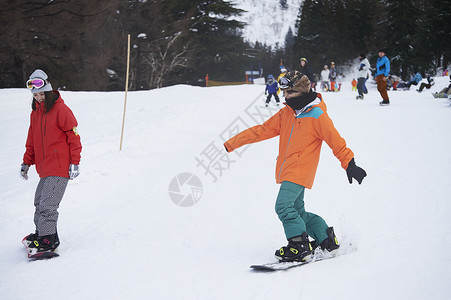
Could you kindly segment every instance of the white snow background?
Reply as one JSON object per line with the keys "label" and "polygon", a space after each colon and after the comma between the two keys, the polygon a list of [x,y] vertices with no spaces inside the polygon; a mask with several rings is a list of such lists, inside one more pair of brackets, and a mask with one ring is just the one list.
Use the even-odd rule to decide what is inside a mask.
{"label": "white snow background", "polygon": [[[330,117],[355,154],[356,163],[367,171],[368,175],[361,185],[348,183],[346,174],[328,146],[324,143],[315,183],[305,194],[306,209],[320,215],[334,228],[339,240],[353,243],[357,251],[332,259],[277,273],[255,273],[249,269],[249,265],[274,261],[274,251],[286,243],[282,226],[273,209],[279,187],[274,180],[278,138],[251,145],[239,157],[235,152],[227,156],[234,161],[228,165],[222,159],[223,172],[211,169],[217,176],[217,182],[199,166],[195,158],[207,160],[203,154],[216,147],[224,154],[221,137],[238,119],[250,126],[255,124],[247,112],[258,109],[264,112],[264,86],[250,85],[206,88],[180,85],[154,90],[128,93],[123,150],[119,152],[124,92],[61,92],[63,98],[77,118],[83,147],[80,176],[69,183],[59,210],[60,257],[44,261],[29,261],[20,239],[33,231],[33,197],[39,178],[32,166],[29,181],[20,180],[19,174],[29,122],[31,95],[27,89],[0,89],[0,299],[28,299],[36,297],[61,297],[65,299],[449,299],[451,276],[451,183],[451,107],[448,99],[434,99],[431,94],[448,85],[448,77],[437,77],[435,86],[418,94],[413,86],[410,91],[389,91],[390,107],[379,107],[380,96],[373,84],[368,83],[369,92],[364,101],[357,101],[349,81],[344,82],[341,93],[323,93]],[[203,183],[203,193],[198,203],[189,207],[179,207],[171,201],[168,191],[170,181],[182,172],[194,173]]]}

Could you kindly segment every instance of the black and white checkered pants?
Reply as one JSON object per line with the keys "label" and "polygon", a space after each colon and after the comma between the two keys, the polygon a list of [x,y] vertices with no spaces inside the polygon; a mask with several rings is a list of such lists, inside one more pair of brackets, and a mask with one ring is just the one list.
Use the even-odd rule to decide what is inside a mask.
{"label": "black and white checkered pants", "polygon": [[36,229],[40,236],[55,234],[57,231],[57,222],[59,214],[57,210],[62,199],[65,191],[68,184],[69,178],[52,176],[41,178],[36,190],[34,203],[35,207],[34,222],[36,226]]}

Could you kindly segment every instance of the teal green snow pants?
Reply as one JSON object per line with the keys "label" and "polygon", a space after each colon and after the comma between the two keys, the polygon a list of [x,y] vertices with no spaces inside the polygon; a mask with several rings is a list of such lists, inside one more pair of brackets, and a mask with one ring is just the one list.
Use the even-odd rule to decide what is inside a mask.
{"label": "teal green snow pants", "polygon": [[319,243],[323,242],[327,237],[327,231],[328,226],[323,218],[315,214],[305,211],[304,204],[304,192],[305,188],[303,186],[287,181],[283,181],[281,185],[275,206],[275,209],[283,225],[285,233],[287,239],[301,235],[305,232]]}

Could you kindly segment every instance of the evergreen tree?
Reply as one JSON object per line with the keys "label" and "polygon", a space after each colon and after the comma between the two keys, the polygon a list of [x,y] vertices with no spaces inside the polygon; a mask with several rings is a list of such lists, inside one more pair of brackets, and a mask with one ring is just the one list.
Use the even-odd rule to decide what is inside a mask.
{"label": "evergreen tree", "polygon": [[325,58],[322,52],[322,32],[323,24],[321,24],[321,20],[324,15],[320,8],[318,1],[305,0],[301,5],[296,23],[297,35],[294,42],[292,63],[289,67],[290,69],[295,68],[300,68],[297,64],[299,57],[307,57],[311,64],[312,69],[314,70],[318,69],[319,61],[324,61]]}
{"label": "evergreen tree", "polygon": [[228,1],[220,0],[206,0],[208,1],[197,0],[190,1],[178,0],[174,1],[168,1],[173,11],[183,17],[191,12],[190,37],[196,50],[192,57],[191,64],[192,68],[182,74],[181,79],[186,82],[194,84],[209,74],[210,79],[222,81],[233,81],[244,80],[244,71],[243,67],[248,59],[246,53],[248,46],[242,39],[240,31],[245,24],[232,18],[241,14],[243,10],[236,8],[234,4]]}
{"label": "evergreen tree", "polygon": [[418,60],[417,54],[419,49],[418,46],[418,37],[420,33],[420,28],[418,24],[421,22],[421,11],[414,6],[411,0],[400,0],[398,1],[392,1],[388,2],[386,7],[387,17],[386,21],[382,23],[386,31],[385,37],[386,41],[387,56],[391,59],[391,73],[400,74],[402,78],[406,78],[411,74],[421,70],[421,61]]}
{"label": "evergreen tree", "polygon": [[419,1],[419,4],[424,12],[424,21],[421,25],[422,31],[420,42],[424,46],[424,53],[432,58],[432,67],[439,67],[446,68],[451,62],[451,48],[448,43],[451,41],[451,24],[450,20],[451,16],[451,0],[430,0],[426,1]]}
{"label": "evergreen tree", "polygon": [[284,58],[285,56],[284,64],[287,66],[293,65],[294,62],[293,58],[293,48],[295,44],[295,38],[292,31],[291,26],[290,26],[288,31],[285,37],[285,46],[284,44],[285,53]]}
{"label": "evergreen tree", "polygon": [[3,69],[1,73],[0,82],[0,87],[24,87],[29,75],[37,68],[42,68],[49,74],[54,88],[82,89],[89,90],[103,88],[108,84],[109,78],[105,66],[117,52],[120,47],[113,37],[118,28],[116,8],[117,1],[100,0],[95,2],[86,0],[74,1],[61,0],[33,2],[19,0],[5,2],[0,9],[0,17],[2,28],[0,32],[0,57]]}

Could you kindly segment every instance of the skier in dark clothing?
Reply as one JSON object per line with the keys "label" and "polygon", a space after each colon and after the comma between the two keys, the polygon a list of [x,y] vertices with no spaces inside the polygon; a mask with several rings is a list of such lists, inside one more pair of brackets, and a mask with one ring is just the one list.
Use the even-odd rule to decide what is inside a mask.
{"label": "skier in dark clothing", "polygon": [[426,75],[427,83],[423,82],[421,84],[419,89],[416,90],[421,93],[424,88],[430,89],[435,83],[434,78],[429,74]]}
{"label": "skier in dark clothing", "polygon": [[301,64],[300,71],[300,72],[306,75],[309,79],[311,83],[311,86],[312,90],[316,91],[316,82],[313,73],[309,64],[306,58],[301,58],[300,61],[300,66]]}
{"label": "skier in dark clothing", "polygon": [[268,79],[265,90],[265,95],[268,94],[265,105],[266,107],[268,106],[272,96],[274,96],[274,97],[276,101],[278,107],[280,103],[280,102],[277,92],[279,88],[278,86],[278,82],[274,80],[274,78],[272,74],[268,75]]}
{"label": "skier in dark clothing", "polygon": [[364,98],[364,94],[368,93],[365,83],[368,77],[368,73],[370,68],[370,64],[368,60],[365,55],[365,54],[361,53],[359,56],[360,64],[358,70],[358,81],[357,85],[358,95],[356,98],[358,100],[363,100]]}

